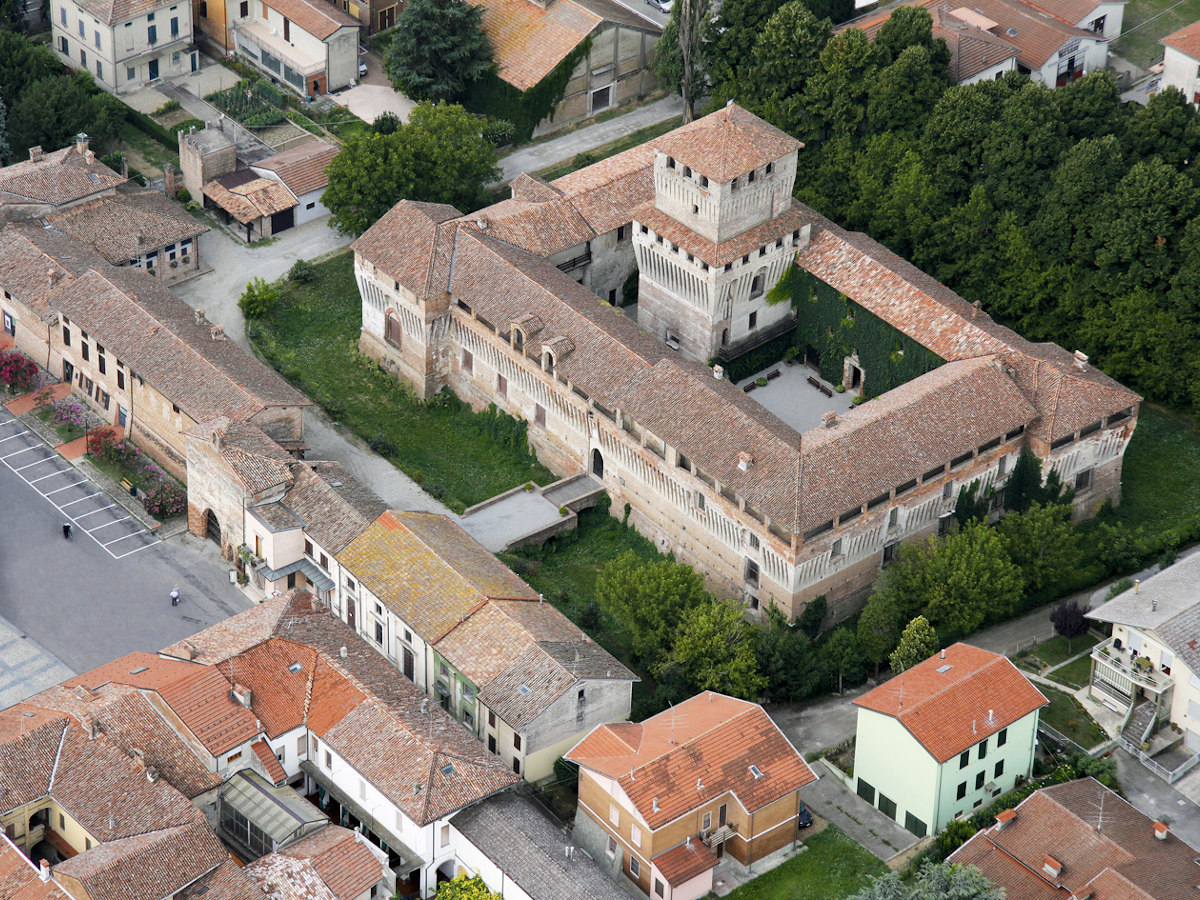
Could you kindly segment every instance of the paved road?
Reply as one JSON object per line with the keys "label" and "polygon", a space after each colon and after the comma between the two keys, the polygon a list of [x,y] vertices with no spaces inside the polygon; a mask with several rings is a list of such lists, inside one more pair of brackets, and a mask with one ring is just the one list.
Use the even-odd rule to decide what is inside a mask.
{"label": "paved road", "polygon": [[[62,537],[63,514],[51,501],[5,464],[0,466],[0,615],[18,635],[29,635],[51,658],[78,672],[88,670],[134,650],[154,651],[250,607],[247,599],[228,579],[228,568],[212,543],[187,535],[156,542],[130,555],[119,555],[102,545],[103,530],[95,538],[78,532],[70,542]],[[36,675],[39,666],[23,658],[28,652],[6,639],[0,628],[0,704],[7,703],[6,684]],[[179,607],[171,608],[167,593],[178,583],[184,600]]]}
{"label": "paved road", "polygon": [[1200,851],[1200,806],[1196,805],[1200,797],[1200,768],[1195,769],[1172,787],[1138,762],[1123,749],[1117,749],[1112,756],[1117,765],[1118,774],[1125,796],[1134,807],[1148,816],[1168,823],[1179,838]]}
{"label": "paved road", "polygon": [[580,153],[618,139],[638,129],[652,125],[683,114],[683,103],[680,97],[671,95],[611,119],[581,128],[554,139],[524,147],[501,159],[502,181],[509,181],[523,172],[534,172],[571,159]]}
{"label": "paved road", "polygon": [[6,709],[26,698],[74,676],[76,672],[11,623],[0,618],[0,709]]}

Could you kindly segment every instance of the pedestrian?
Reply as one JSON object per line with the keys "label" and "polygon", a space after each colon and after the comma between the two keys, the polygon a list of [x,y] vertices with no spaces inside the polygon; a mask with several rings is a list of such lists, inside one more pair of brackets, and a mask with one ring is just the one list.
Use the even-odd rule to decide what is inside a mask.
{"label": "pedestrian", "polygon": [[72,527],[71,523],[67,522],[62,525],[62,529],[63,535],[65,539],[70,539],[72,536]]}
{"label": "pedestrian", "polygon": [[170,593],[170,597],[172,606],[178,606],[180,593],[177,584]]}

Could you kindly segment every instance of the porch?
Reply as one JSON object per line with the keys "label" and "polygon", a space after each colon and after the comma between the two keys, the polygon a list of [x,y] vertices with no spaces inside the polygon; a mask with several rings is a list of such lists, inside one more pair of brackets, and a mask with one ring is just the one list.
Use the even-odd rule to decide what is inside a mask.
{"label": "porch", "polygon": [[1089,693],[1093,698],[1120,713],[1127,713],[1144,702],[1152,704],[1154,712],[1154,721],[1169,711],[1174,679],[1169,673],[1157,668],[1145,657],[1123,646],[1120,638],[1111,638],[1093,647],[1091,652],[1092,672],[1089,684]]}

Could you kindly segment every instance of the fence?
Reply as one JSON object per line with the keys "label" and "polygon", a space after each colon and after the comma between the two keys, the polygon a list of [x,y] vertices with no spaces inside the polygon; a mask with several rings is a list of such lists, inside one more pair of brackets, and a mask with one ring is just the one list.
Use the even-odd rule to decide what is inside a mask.
{"label": "fence", "polygon": [[1127,738],[1121,737],[1118,743],[1144,766],[1149,769],[1169,784],[1173,784],[1179,780],[1200,762],[1200,755],[1193,755],[1174,770],[1170,770],[1158,763]]}
{"label": "fence", "polygon": [[[1068,749],[1075,753],[1082,755],[1091,755],[1091,751],[1085,748],[1052,727],[1039,720],[1038,727],[1039,735],[1059,745],[1064,749]],[[1100,744],[1101,748],[1106,744]]]}

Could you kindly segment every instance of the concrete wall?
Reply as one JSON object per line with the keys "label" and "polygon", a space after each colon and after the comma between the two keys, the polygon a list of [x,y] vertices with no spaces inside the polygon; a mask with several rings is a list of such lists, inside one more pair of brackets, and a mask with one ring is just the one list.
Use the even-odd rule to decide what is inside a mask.
{"label": "concrete wall", "polygon": [[218,444],[199,435],[192,434],[185,436],[185,449],[188,491],[188,507],[189,529],[193,534],[203,537],[206,533],[206,514],[211,510],[222,528],[222,545],[235,549],[245,541],[243,515],[244,505],[248,497],[245,487],[233,473],[220,454]]}
{"label": "concrete wall", "polygon": [[360,32],[358,28],[345,27],[326,40],[327,78],[326,91],[337,90],[347,86],[358,77],[358,48]]}
{"label": "concrete wall", "polygon": [[237,167],[236,148],[233,138],[214,125],[210,125],[195,135],[183,132],[178,133],[180,168],[183,186],[188,190],[194,200],[202,202],[202,189],[205,184],[222,175],[235,171]]}
{"label": "concrete wall", "polygon": [[[555,761],[576,744],[597,725],[626,721],[630,716],[632,681],[593,680],[579,681],[567,690],[525,728],[523,745],[525,760],[522,774],[527,781],[535,782],[552,775]],[[585,695],[583,700],[578,699],[581,692]]]}

